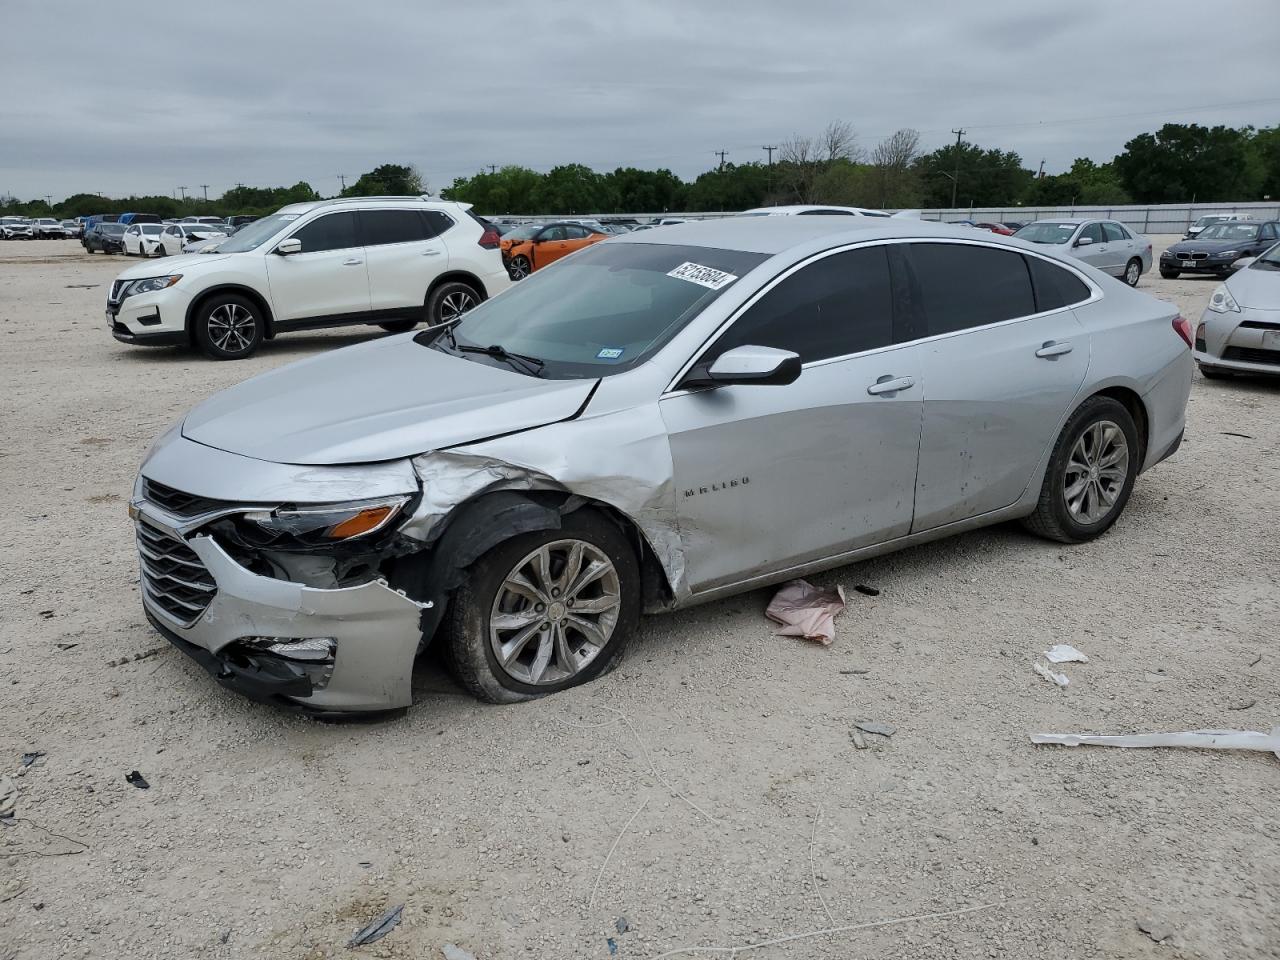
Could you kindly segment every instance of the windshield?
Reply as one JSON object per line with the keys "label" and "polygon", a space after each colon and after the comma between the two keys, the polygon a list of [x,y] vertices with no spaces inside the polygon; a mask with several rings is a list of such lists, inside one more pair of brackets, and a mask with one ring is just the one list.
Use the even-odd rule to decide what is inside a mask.
{"label": "windshield", "polygon": [[106,224],[100,224],[99,227],[100,232],[110,234],[123,234],[125,229],[125,225],[114,223],[108,223]]}
{"label": "windshield", "polygon": [[542,228],[542,224],[526,224],[510,231],[504,235],[504,239],[519,240],[529,240]]}
{"label": "windshield", "polygon": [[1259,225],[1236,222],[1220,222],[1211,225],[1202,230],[1196,240],[1211,240],[1250,241],[1256,239],[1259,229]]}
{"label": "windshield", "polygon": [[1211,224],[1221,222],[1227,218],[1223,216],[1203,216],[1196,221],[1194,226],[1202,229]]}
{"label": "windshield", "polygon": [[145,224],[140,226],[141,232],[147,235],[157,235],[161,233],[163,228],[161,224]]}
{"label": "windshield", "polygon": [[592,378],[610,375],[640,364],[746,273],[766,259],[766,255],[705,247],[605,242],[585,248],[528,277],[502,295],[471,310],[452,330],[454,337],[427,330],[418,339],[444,352],[459,352],[470,360],[507,367],[500,358],[463,350],[499,346],[508,354],[525,354],[544,362],[539,374],[554,379]]}
{"label": "windshield", "polygon": [[300,214],[275,214],[255,221],[247,225],[226,241],[220,245],[219,253],[233,253],[244,252],[256,249],[274,236],[288,225],[299,218]]}
{"label": "windshield", "polygon": [[1250,267],[1251,269],[1280,270],[1280,243],[1277,243],[1260,255]]}
{"label": "windshield", "polygon": [[1020,239],[1039,244],[1063,244],[1068,242],[1077,229],[1079,225],[1072,223],[1046,222],[1035,222],[1020,229],[1014,235]]}

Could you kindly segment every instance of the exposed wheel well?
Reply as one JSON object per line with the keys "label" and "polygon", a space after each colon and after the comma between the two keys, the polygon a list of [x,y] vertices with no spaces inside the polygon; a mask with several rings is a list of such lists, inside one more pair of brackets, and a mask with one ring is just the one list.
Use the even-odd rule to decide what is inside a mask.
{"label": "exposed wheel well", "polygon": [[262,310],[266,323],[264,339],[274,338],[274,319],[269,304],[257,291],[250,287],[239,285],[220,285],[203,292],[188,306],[185,322],[188,341],[192,346],[196,345],[193,321],[201,307],[212,297],[221,294],[234,293],[245,297],[250,300]]}
{"label": "exposed wheel well", "polygon": [[1105,396],[1113,399],[1122,404],[1130,414],[1133,419],[1138,432],[1141,445],[1139,460],[1140,465],[1145,462],[1149,438],[1149,423],[1147,411],[1141,397],[1132,389],[1120,386],[1114,386],[1099,391],[1093,396]]}

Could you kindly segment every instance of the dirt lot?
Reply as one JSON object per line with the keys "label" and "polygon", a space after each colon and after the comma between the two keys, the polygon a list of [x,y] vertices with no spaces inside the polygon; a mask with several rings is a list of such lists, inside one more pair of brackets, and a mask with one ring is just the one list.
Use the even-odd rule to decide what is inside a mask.
{"label": "dirt lot", "polygon": [[[0,829],[0,960],[93,957],[435,957],[451,941],[480,957],[599,958],[655,957],[680,947],[744,945],[819,929],[982,907],[966,914],[821,936],[742,954],[762,958],[913,958],[1274,957],[1280,954],[1280,759],[1261,753],[1034,748],[1030,732],[1269,728],[1280,723],[1277,575],[1280,571],[1280,381],[1195,381],[1183,450],[1140,480],[1125,516],[1101,541],[1068,549],[1002,526],[832,572],[816,583],[878,586],[878,598],[853,593],[831,649],[773,636],[763,591],[646,622],[627,662],[600,683],[514,708],[474,703],[429,661],[415,674],[416,706],[402,720],[324,726],[227,695],[143,623],[126,498],[147,443],[195,401],[255,373],[371,335],[364,332],[282,338],[248,362],[215,365],[184,351],[128,348],[110,339],[102,314],[106,285],[127,262],[56,241],[0,244],[0,478],[12,510],[0,534],[0,770],[18,786],[17,823]],[[1091,656],[1062,691],[1033,674],[1031,663],[1054,642],[1073,643]],[[1141,288],[1177,303],[1194,324],[1216,281],[1144,277]],[[404,903],[403,923],[378,944],[347,951],[350,934],[390,906]],[[855,750],[850,724],[868,718],[893,724],[897,734]],[[135,769],[151,783],[144,792],[124,780]],[[24,771],[21,753],[48,753]],[[1137,924],[1169,934],[1159,946]]]}

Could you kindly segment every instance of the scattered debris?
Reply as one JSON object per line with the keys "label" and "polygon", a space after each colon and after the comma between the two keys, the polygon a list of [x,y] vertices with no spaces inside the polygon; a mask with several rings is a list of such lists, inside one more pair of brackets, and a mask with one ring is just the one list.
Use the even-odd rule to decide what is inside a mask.
{"label": "scattered debris", "polygon": [[1261,653],[1258,653],[1248,666],[1250,667],[1256,666],[1262,659],[1264,657]]}
{"label": "scattered debris", "polygon": [[[379,940],[386,935],[400,923],[404,905],[402,904],[389,910],[382,916],[354,934],[347,944],[347,948],[352,948]],[[449,957],[447,951],[445,957]]]}
{"label": "scattered debris", "polygon": [[224,945],[228,943],[232,933],[232,929],[227,929],[220,935],[219,940],[220,944]]}
{"label": "scattered debris", "polygon": [[1054,734],[1036,734],[1031,737],[1032,743],[1070,746],[1093,745],[1133,748],[1178,747],[1209,749],[1238,749],[1273,752],[1280,758],[1280,727],[1276,727],[1268,734],[1255,731],[1233,731],[1205,730],[1165,733],[1122,735]]}
{"label": "scattered debris", "polygon": [[445,960],[476,960],[473,954],[451,943],[447,943],[442,948],[442,953]]}
{"label": "scattered debris", "polygon": [[1048,661],[1055,664],[1074,662],[1087,663],[1090,659],[1082,652],[1068,644],[1056,644],[1044,654]]}
{"label": "scattered debris", "polygon": [[1163,668],[1157,668],[1156,672],[1149,672],[1145,673],[1144,678],[1147,682],[1157,683],[1169,679],[1168,675],[1164,672]]}
{"label": "scattered debris", "polygon": [[1248,699],[1250,700],[1241,701],[1227,706],[1227,710],[1240,711],[1250,709],[1257,704],[1257,699]]}
{"label": "scattered debris", "polygon": [[1171,936],[1171,932],[1165,927],[1150,920],[1139,920],[1136,925],[1138,929],[1149,937],[1153,942],[1160,943],[1167,939]]}
{"label": "scattered debris", "polygon": [[588,909],[593,905],[595,896],[604,873],[617,847],[630,826],[644,809],[650,799],[646,797],[624,825],[622,829],[616,837],[600,867],[587,902]]}
{"label": "scattered debris", "polygon": [[66,284],[64,288],[71,289],[93,289],[101,285],[99,284]]}
{"label": "scattered debris", "polygon": [[26,880],[19,878],[14,878],[0,885],[0,903],[6,902],[15,898],[25,891],[27,884]]}
{"label": "scattered debris", "polygon": [[117,667],[125,664],[144,660],[164,652],[165,647],[155,647],[136,654],[131,657],[126,656],[115,660],[107,661],[107,667]]}
{"label": "scattered debris", "polygon": [[16,810],[16,802],[18,795],[18,787],[10,777],[5,776],[0,781],[0,819],[12,820],[15,816]]}
{"label": "scattered debris", "polygon": [[850,732],[852,741],[856,749],[862,750],[867,749],[868,745],[860,730],[855,727]]}
{"label": "scattered debris", "polygon": [[38,759],[47,755],[45,751],[35,751],[23,753],[21,758],[22,766],[25,768],[32,766]]}
{"label": "scattered debris", "polygon": [[1224,431],[1220,434],[1227,436],[1248,439],[1256,439],[1254,436],[1242,433],[1231,431]]}
{"label": "scattered debris", "polygon": [[43,610],[38,612],[38,615],[44,619],[49,619],[53,618],[55,614],[55,610]]}
{"label": "scattered debris", "polygon": [[615,928],[618,934],[625,934],[631,929],[629,922],[625,916],[618,916],[615,921]]}
{"label": "scattered debris", "polygon": [[79,642],[59,642],[55,644],[56,648],[63,651],[67,651],[79,646]]}
{"label": "scattered debris", "polygon": [[843,675],[864,675],[870,672],[868,669],[843,669],[838,672]]}
{"label": "scattered debris", "polygon": [[126,775],[125,780],[136,788],[144,790],[149,789],[150,784],[139,771],[134,770]]}
{"label": "scattered debris", "polygon": [[857,584],[854,588],[857,593],[872,597],[879,596],[881,592],[878,588],[863,584]]}
{"label": "scattered debris", "polygon": [[1064,674],[1056,672],[1044,666],[1044,665],[1036,661],[1033,665],[1034,671],[1046,680],[1060,687],[1064,688],[1069,685],[1069,678]]}
{"label": "scattered debris", "polygon": [[607,946],[610,956],[616,955],[618,949],[616,941],[611,937],[606,940]]}
{"label": "scattered debris", "polygon": [[896,728],[889,724],[877,721],[867,721],[854,721],[854,727],[865,733],[878,735],[886,737],[892,737],[896,732]]}
{"label": "scattered debris", "polygon": [[835,637],[834,617],[845,609],[846,603],[843,588],[838,585],[834,591],[820,590],[804,580],[793,580],[784,585],[773,598],[765,612],[768,618],[782,625],[776,635],[799,637],[816,641],[824,645],[830,645]]}

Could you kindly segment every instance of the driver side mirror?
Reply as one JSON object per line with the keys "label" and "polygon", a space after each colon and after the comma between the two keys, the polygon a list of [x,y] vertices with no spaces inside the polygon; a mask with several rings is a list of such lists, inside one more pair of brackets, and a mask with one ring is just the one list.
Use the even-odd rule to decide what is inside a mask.
{"label": "driver side mirror", "polygon": [[802,372],[801,357],[794,352],[766,346],[743,345],[724,352],[710,364],[701,363],[695,366],[681,384],[682,388],[714,387],[732,385],[786,385],[794,382]]}
{"label": "driver side mirror", "polygon": [[275,253],[282,256],[286,256],[296,254],[302,252],[302,244],[300,240],[295,238],[290,238],[280,242],[275,249]]}
{"label": "driver side mirror", "polygon": [[1094,243],[1093,237],[1083,236],[1076,240],[1074,246],[1078,247],[1090,245]]}

